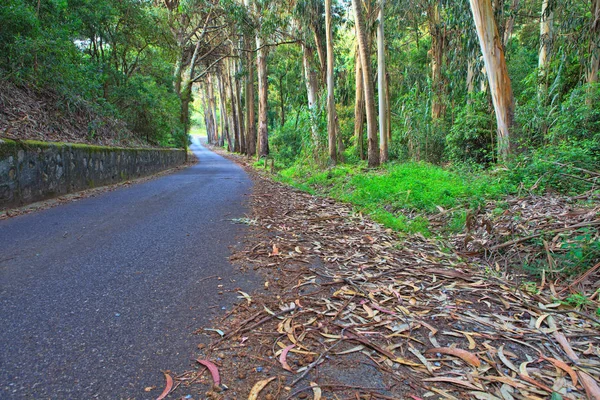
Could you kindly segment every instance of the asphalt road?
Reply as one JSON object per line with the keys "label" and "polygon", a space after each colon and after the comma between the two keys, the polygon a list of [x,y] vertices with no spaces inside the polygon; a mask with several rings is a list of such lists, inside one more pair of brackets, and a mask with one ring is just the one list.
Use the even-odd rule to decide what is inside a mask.
{"label": "asphalt road", "polygon": [[[192,331],[209,323],[211,316],[229,309],[236,297],[235,287],[248,292],[259,285],[258,278],[237,272],[227,261],[230,245],[236,245],[245,227],[230,220],[245,214],[245,197],[251,190],[251,182],[242,168],[196,144],[192,148],[200,159],[200,163],[176,173],[35,213],[0,221],[0,399],[83,399],[156,398],[164,386],[163,369],[181,372],[190,369],[199,339]],[[152,392],[145,392],[144,387],[157,386]],[[215,275],[222,277],[220,281],[215,278],[203,279]]]}

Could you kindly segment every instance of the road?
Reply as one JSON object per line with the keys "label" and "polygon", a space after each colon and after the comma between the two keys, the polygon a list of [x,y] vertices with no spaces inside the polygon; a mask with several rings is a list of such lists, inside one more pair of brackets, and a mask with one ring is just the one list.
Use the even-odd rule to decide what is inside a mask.
{"label": "road", "polygon": [[[251,192],[252,182],[240,167],[202,147],[197,141],[192,148],[199,157],[200,163],[176,173],[35,213],[0,221],[0,399],[83,399],[156,398],[164,386],[163,369],[181,372],[190,369],[199,339],[192,331],[208,324],[211,317],[231,307],[236,297],[235,287],[248,292],[259,285],[258,277],[239,273],[227,260],[230,245],[235,245],[244,231],[244,226],[230,221],[245,214],[245,196]],[[145,392],[144,387],[158,386],[154,391]]]}

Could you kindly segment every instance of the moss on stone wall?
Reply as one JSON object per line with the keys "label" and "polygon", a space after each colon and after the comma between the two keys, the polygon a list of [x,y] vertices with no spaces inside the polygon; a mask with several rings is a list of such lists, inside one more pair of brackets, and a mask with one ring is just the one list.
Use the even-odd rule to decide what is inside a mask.
{"label": "moss on stone wall", "polygon": [[117,183],[133,177],[149,175],[184,163],[186,158],[185,150],[181,149],[132,148],[112,147],[79,144],[44,142],[32,140],[22,141],[0,140],[0,209],[30,203],[70,192]]}

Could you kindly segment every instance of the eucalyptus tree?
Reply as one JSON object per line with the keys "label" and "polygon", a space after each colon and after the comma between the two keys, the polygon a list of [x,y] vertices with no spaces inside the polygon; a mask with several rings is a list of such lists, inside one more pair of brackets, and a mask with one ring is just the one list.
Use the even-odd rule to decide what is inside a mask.
{"label": "eucalyptus tree", "polygon": [[388,161],[388,114],[389,103],[388,105],[386,76],[385,57],[384,13],[385,0],[380,0],[379,3],[378,24],[377,33],[377,49],[378,83],[379,118],[380,144],[380,162],[384,163]]}
{"label": "eucalyptus tree", "polygon": [[370,60],[368,56],[366,24],[363,15],[362,4],[357,0],[352,0],[352,4],[355,17],[355,24],[362,69],[363,81],[365,97],[365,106],[367,126],[368,160],[368,165],[372,168],[380,165],[380,159],[377,131],[377,126],[374,100],[374,87],[372,79]]}
{"label": "eucalyptus tree", "polygon": [[539,101],[544,101],[548,87],[548,76],[550,48],[553,37],[553,32],[554,14],[553,5],[551,0],[542,0],[541,14],[540,19],[540,42],[538,60],[538,77],[539,81],[538,94]]}
{"label": "eucalyptus tree", "polygon": [[337,115],[335,106],[334,87],[334,58],[333,39],[331,9],[332,7],[331,0],[325,0],[325,13],[327,60],[327,71],[326,75],[327,87],[327,120],[328,142],[328,153],[330,162],[334,165],[337,161],[337,149],[336,142],[339,129],[336,129],[337,119]]}
{"label": "eucalyptus tree", "polygon": [[[590,34],[589,55],[589,62],[586,68],[586,82],[590,85],[589,90],[591,90],[593,85],[598,83],[600,63],[600,0],[591,0],[591,4],[589,30]],[[592,106],[592,97],[588,95],[587,103]]]}
{"label": "eucalyptus tree", "polygon": [[469,0],[484,60],[497,122],[497,150],[499,159],[506,160],[511,150],[511,133],[514,122],[514,100],[511,83],[508,73],[503,47],[495,20],[491,0]]}

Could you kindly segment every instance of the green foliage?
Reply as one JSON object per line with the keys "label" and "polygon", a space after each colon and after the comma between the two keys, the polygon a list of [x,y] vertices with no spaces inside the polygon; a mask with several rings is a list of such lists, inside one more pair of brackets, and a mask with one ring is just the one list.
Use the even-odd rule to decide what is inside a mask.
{"label": "green foliage", "polygon": [[378,221],[389,227],[405,232],[420,232],[427,235],[431,234],[427,219],[419,214],[435,213],[439,212],[438,206],[447,209],[459,206],[465,206],[453,215],[448,229],[455,231],[462,229],[466,215],[465,209],[484,198],[494,198],[504,194],[506,189],[501,182],[485,174],[462,171],[454,171],[430,164],[413,162],[400,164],[389,164],[381,171],[367,171],[363,162],[353,166],[345,165],[326,170],[318,170],[302,165],[295,165],[280,172],[280,179],[304,190],[309,189],[314,193],[320,193],[353,204],[359,210],[370,214]]}
{"label": "green foliage", "polygon": [[473,162],[481,164],[490,164],[494,158],[494,131],[490,128],[495,127],[496,123],[491,106],[489,103],[486,93],[478,93],[471,96],[464,106],[458,111],[455,121],[451,128],[449,133],[446,138],[448,156],[450,160],[464,162]]}
{"label": "green foliage", "polygon": [[575,293],[570,295],[563,301],[566,304],[571,306],[575,308],[584,308],[589,305],[594,303],[590,300],[584,295],[580,293]]}
{"label": "green foliage", "polygon": [[[67,112],[73,106],[83,109],[90,109],[101,116],[122,118],[134,135],[150,143],[168,146],[182,146],[185,142],[178,116],[179,100],[173,90],[172,77],[172,56],[166,28],[158,10],[149,3],[140,3],[134,0],[75,0],[71,1],[49,0],[9,0],[8,4],[0,9],[0,78],[45,90],[51,89],[61,97],[61,104]],[[93,138],[97,127],[94,122],[88,129],[88,138]]]}
{"label": "green foliage", "polygon": [[525,190],[532,190],[538,193],[543,193],[547,191],[553,191],[568,194],[577,194],[592,188],[594,184],[592,179],[588,176],[581,169],[596,171],[600,168],[600,154],[597,147],[597,143],[593,141],[576,141],[572,140],[562,142],[557,145],[540,148],[518,155],[510,164],[505,178],[513,185]]}

